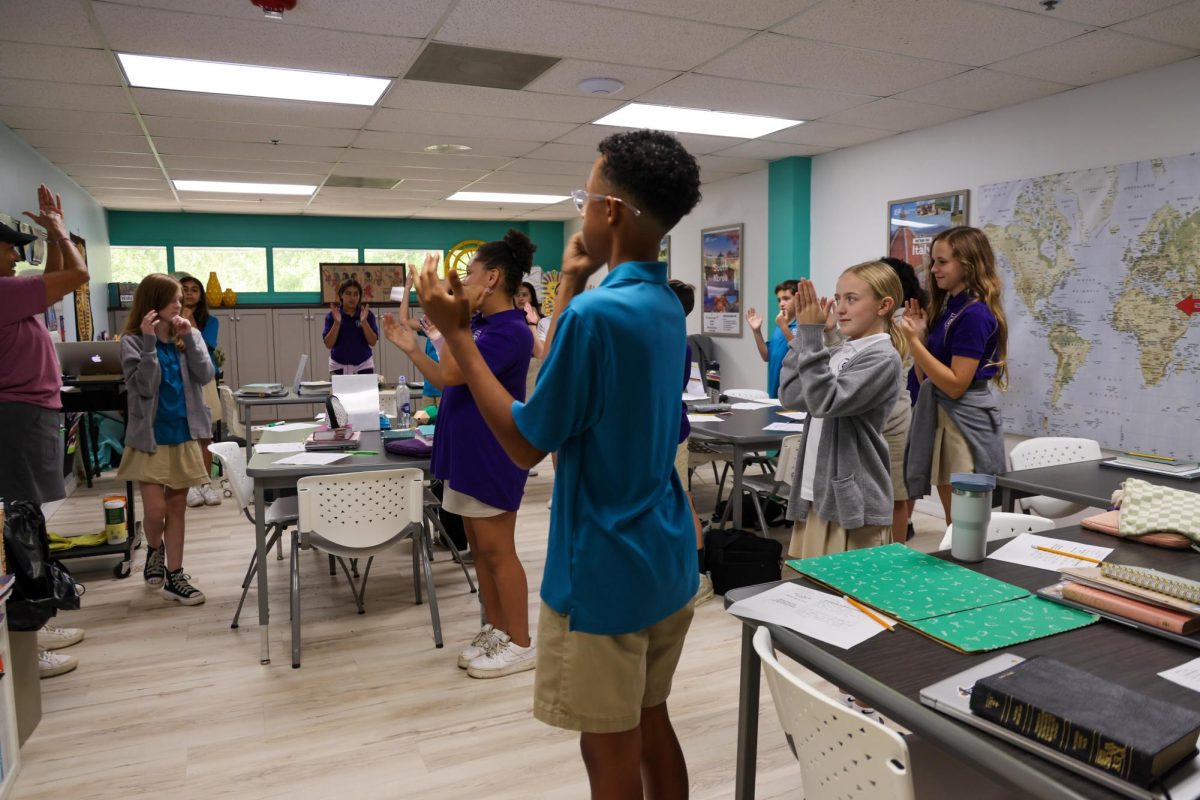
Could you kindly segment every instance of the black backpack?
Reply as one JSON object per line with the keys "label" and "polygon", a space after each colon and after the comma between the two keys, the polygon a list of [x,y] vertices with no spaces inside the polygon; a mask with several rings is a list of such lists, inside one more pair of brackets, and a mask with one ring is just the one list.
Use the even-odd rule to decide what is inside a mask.
{"label": "black backpack", "polygon": [[774,539],[761,537],[747,531],[734,529],[711,529],[705,533],[705,568],[712,580],[714,592],[721,595],[730,589],[781,580],[781,567],[782,545]]}
{"label": "black backpack", "polygon": [[15,577],[15,585],[7,606],[10,630],[24,632],[40,630],[59,610],[72,610],[80,608],[81,587],[77,586],[70,573],[60,561],[51,559],[45,522],[39,505],[26,501],[10,501],[5,504],[3,540],[8,568]]}

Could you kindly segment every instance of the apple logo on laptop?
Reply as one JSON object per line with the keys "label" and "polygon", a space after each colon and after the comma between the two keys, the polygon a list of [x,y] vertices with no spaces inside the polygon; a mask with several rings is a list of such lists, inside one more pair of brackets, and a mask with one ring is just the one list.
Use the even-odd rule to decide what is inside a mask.
{"label": "apple logo on laptop", "polygon": [[93,354],[90,358],[91,361],[96,364],[101,364],[102,360],[101,355]]}

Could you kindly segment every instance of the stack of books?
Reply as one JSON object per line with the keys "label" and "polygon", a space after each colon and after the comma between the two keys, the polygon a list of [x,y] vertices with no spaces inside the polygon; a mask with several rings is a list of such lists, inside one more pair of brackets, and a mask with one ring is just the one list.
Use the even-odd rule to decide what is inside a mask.
{"label": "stack of books", "polygon": [[332,381],[301,381],[298,390],[298,394],[302,396],[307,395],[329,395],[332,391]]}
{"label": "stack of books", "polygon": [[237,395],[244,397],[276,397],[286,395],[288,391],[279,383],[254,383],[243,386],[237,390]]}
{"label": "stack of books", "polygon": [[[1153,630],[1188,637],[1200,630],[1200,582],[1195,581],[1148,568],[1103,562],[1097,567],[1069,568],[1061,571],[1062,582],[1039,593],[1052,599],[1057,599],[1079,608],[1085,608],[1110,619]],[[1200,647],[1200,639],[1193,644]]]}
{"label": "stack of books", "polygon": [[1129,469],[1172,477],[1187,478],[1200,477],[1200,462],[1193,460],[1180,459],[1150,454],[1128,452],[1102,463],[1106,466]]}
{"label": "stack of books", "polygon": [[304,444],[306,451],[331,451],[354,450],[358,449],[361,438],[361,432],[353,430],[350,424],[339,428],[331,428],[327,426],[322,426],[317,429],[306,439]]}

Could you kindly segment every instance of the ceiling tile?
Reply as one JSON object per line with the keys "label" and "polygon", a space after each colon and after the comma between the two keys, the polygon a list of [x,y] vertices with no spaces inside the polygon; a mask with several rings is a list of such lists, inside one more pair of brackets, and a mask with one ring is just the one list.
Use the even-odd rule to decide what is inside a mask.
{"label": "ceiling tile", "polygon": [[581,178],[568,188],[533,185],[529,185],[517,182],[502,182],[478,181],[465,188],[466,191],[493,192],[503,193],[526,194],[555,195],[565,197],[569,197],[569,191],[582,187],[583,179]]}
{"label": "ceiling tile", "polygon": [[[305,0],[293,10],[286,12],[281,20],[267,24],[286,26],[290,25],[335,31],[351,31],[396,36],[423,38],[431,33],[435,24],[450,4],[452,0],[354,0],[351,14],[344,0]],[[203,4],[190,0],[119,0],[122,4],[224,17],[258,23],[264,21],[263,12],[244,0],[204,0]]]}
{"label": "ceiling tile", "polygon": [[425,167],[450,169],[493,170],[509,162],[510,158],[459,154],[411,153],[389,150],[351,148],[342,153],[342,161],[346,163],[377,164],[400,167]]}
{"label": "ceiling tile", "polygon": [[[585,125],[577,128],[570,133],[556,140],[559,144],[584,145],[592,148],[593,158],[599,153],[595,150],[600,141],[610,135],[630,132],[629,128],[596,125]],[[709,153],[744,142],[745,138],[711,136],[695,134],[676,134],[676,137],[685,148],[694,155]]]}
{"label": "ceiling tile", "polygon": [[302,212],[303,207],[292,204],[280,204],[265,202],[257,203],[253,201],[239,200],[192,200],[183,202],[182,207],[183,211],[206,213],[229,213],[259,215],[294,215]]}
{"label": "ceiling tile", "polygon": [[702,169],[701,174],[701,180],[702,184],[712,183],[731,178],[739,177],[739,173],[731,172],[722,172],[715,170]]}
{"label": "ceiling tile", "polygon": [[473,137],[485,136],[518,140],[545,142],[551,141],[577,127],[575,122],[553,122],[534,120],[499,118],[477,115],[426,111],[418,113],[410,110],[380,108],[371,118],[366,127],[370,130],[426,134],[450,137],[462,136]]}
{"label": "ceiling tile", "polygon": [[410,216],[414,218],[427,219],[486,220],[499,220],[503,221],[515,219],[514,212],[509,210],[485,209],[470,210],[458,208],[447,209],[437,208],[429,208],[415,212]]}
{"label": "ceiling tile", "polygon": [[720,151],[716,154],[723,157],[758,159],[770,161],[796,156],[812,156],[827,152],[833,148],[810,145],[793,144],[760,140],[746,142]]}
{"label": "ceiling tile", "polygon": [[439,200],[456,190],[452,188],[448,191],[440,189],[420,190],[398,189],[393,190],[381,189],[333,188],[322,188],[318,194],[321,197],[329,199],[339,199],[343,201],[370,200],[385,202],[396,201],[431,201]]}
{"label": "ceiling tile", "polygon": [[547,190],[580,188],[587,178],[587,172],[577,168],[572,174],[554,175],[535,173],[504,171],[497,171],[478,178],[478,185],[506,184],[536,187],[538,192],[545,194]]}
{"label": "ceiling tile", "polygon": [[525,157],[511,162],[499,167],[500,172],[516,172],[520,173],[529,172],[550,175],[587,175],[587,168],[582,168],[576,163],[568,161],[548,160]]}
{"label": "ceiling tile", "polygon": [[118,86],[106,86],[21,79],[6,78],[0,78],[0,106],[12,106],[120,113],[130,112],[131,108],[123,89]]}
{"label": "ceiling tile", "polygon": [[111,113],[53,109],[18,107],[20,108],[0,108],[0,121],[14,130],[26,129],[59,131],[77,133],[113,133],[142,136],[143,133],[133,113]]}
{"label": "ceiling tile", "polygon": [[874,100],[874,96],[826,91],[750,81],[735,80],[691,73],[687,73],[637,98],[641,102],[781,117],[790,119],[807,120],[850,108]]}
{"label": "ceiling tile", "polygon": [[265,161],[289,161],[325,163],[336,160],[344,151],[338,148],[329,147],[274,145],[263,143],[231,142],[189,138],[156,137],[154,139],[156,148],[163,154],[251,159],[261,159]]}
{"label": "ceiling tile", "polygon": [[0,74],[7,78],[68,83],[78,83],[111,86],[121,86],[120,76],[113,60],[103,50],[18,43],[13,42],[0,47]]}
{"label": "ceiling tile", "polygon": [[225,203],[241,203],[268,204],[275,206],[289,206],[296,208],[305,205],[308,197],[275,195],[265,194],[260,197],[254,195],[213,192],[189,192],[179,192],[180,200],[185,204],[200,204],[208,202]]}
{"label": "ceiling tile", "polygon": [[1114,30],[1130,34],[1137,35],[1167,43],[1200,50],[1200,0],[1176,6],[1117,25]]}
{"label": "ceiling tile", "polygon": [[24,140],[35,148],[77,148],[83,146],[97,150],[125,153],[150,153],[149,143],[144,135],[98,134],[83,135],[69,132],[37,130],[28,130],[18,133]]}
{"label": "ceiling tile", "polygon": [[764,32],[704,65],[699,71],[712,75],[793,85],[800,84],[814,88],[849,93],[886,96],[953,75],[964,70],[956,65],[794,38]]}
{"label": "ceiling tile", "polygon": [[616,94],[603,96],[612,99],[631,99],[679,75],[677,71],[672,71],[591,61],[564,59],[541,75],[525,88],[530,91],[576,96],[588,96],[577,87],[583,79],[601,77],[619,79],[624,85],[624,89]]}
{"label": "ceiling tile", "polygon": [[411,167],[349,163],[342,163],[334,168],[332,174],[340,176],[374,178],[405,178],[415,180],[439,180],[459,182],[464,184],[488,175],[488,170],[442,169],[423,167]]}
{"label": "ceiling tile", "polygon": [[372,109],[356,106],[257,98],[247,98],[165,90],[133,88],[131,93],[140,112],[147,115],[189,118],[228,122],[242,122],[266,125],[286,125],[360,129],[370,116]]}
{"label": "ceiling tile", "polygon": [[157,168],[157,162],[153,155],[148,152],[142,153],[111,152],[87,149],[84,145],[91,145],[90,141],[79,139],[67,147],[41,147],[37,148],[45,158],[57,165],[137,167]]}
{"label": "ceiling tile", "polygon": [[1150,41],[1106,30],[1099,30],[1060,44],[990,65],[990,68],[997,71],[1062,82],[1080,86],[1110,79],[1174,62],[1196,55],[1196,51]]}
{"label": "ceiling tile", "polygon": [[697,160],[703,174],[707,169],[716,172],[733,173],[740,174],[757,171],[767,167],[768,162],[762,159],[744,158],[735,158],[710,155],[701,157]]}
{"label": "ceiling tile", "polygon": [[1055,18],[1068,20],[1105,27],[1160,9],[1176,4],[1179,0],[1105,0],[1072,0],[1058,5],[1052,10],[1047,10],[1041,0],[981,0],[984,2]]}
{"label": "ceiling tile", "polygon": [[574,57],[666,69],[685,70],[696,66],[712,53],[720,52],[750,35],[746,30],[549,0],[507,0],[500,14],[491,0],[460,0],[436,35],[438,41],[565,57]]}
{"label": "ceiling tile", "polygon": [[98,48],[104,46],[92,28],[81,3],[76,0],[4,0],[0,5],[5,23],[0,30],[0,41],[39,43],[58,45],[68,42],[77,47]]}
{"label": "ceiling tile", "polygon": [[733,10],[727,0],[690,0],[683,2],[676,0],[586,0],[591,4],[614,8],[619,8],[684,19],[762,30],[785,20],[803,10],[820,2],[822,0],[755,0],[749,3],[743,3]]}
{"label": "ceiling tile", "polygon": [[[375,131],[363,131],[357,137],[354,143],[354,147],[387,150],[395,150],[412,153],[422,153],[425,147],[442,143],[444,136],[432,134],[410,134]],[[466,145],[472,148],[471,153],[482,156],[496,156],[517,157],[531,152],[540,146],[541,142],[518,141],[490,138],[464,137],[454,137],[454,143]]]}
{"label": "ceiling tile", "polygon": [[1087,26],[1050,17],[1033,15],[1010,9],[960,0],[857,0],[853,2],[822,3],[772,30],[776,32],[815,40],[952,63],[980,66],[1077,36],[1089,30]]}
{"label": "ceiling tile", "polygon": [[856,145],[893,135],[893,131],[816,121],[774,133],[765,138],[769,140],[798,144],[804,144],[836,148]]}
{"label": "ceiling tile", "polygon": [[355,130],[283,125],[262,125],[231,122],[205,121],[175,117],[147,116],[143,118],[151,135],[155,137],[198,138],[223,141],[246,142],[268,144],[277,139],[281,145],[292,145],[330,147],[345,147],[350,145],[359,131]]}
{"label": "ceiling tile", "polygon": [[82,182],[95,179],[105,179],[110,178],[140,180],[149,180],[162,179],[163,173],[157,166],[149,167],[96,166],[73,164],[56,164],[59,168],[78,182]]}
{"label": "ceiling tile", "polygon": [[172,174],[180,170],[191,170],[208,172],[251,173],[269,169],[273,174],[322,178],[333,168],[333,162],[267,161],[263,159],[195,156],[170,154],[161,154],[162,163]]}
{"label": "ceiling tile", "polygon": [[589,164],[595,161],[599,154],[595,147],[552,143],[544,145],[540,148],[528,154],[532,158]]}
{"label": "ceiling tile", "polygon": [[384,97],[381,105],[385,107],[425,111],[444,112],[448,109],[465,109],[478,116],[580,123],[593,121],[622,105],[622,101],[582,96],[570,98],[564,96],[521,91],[452,85],[417,81],[399,81]]}
{"label": "ceiling tile", "polygon": [[893,96],[894,100],[925,102],[942,106],[980,111],[991,110],[1053,94],[1073,88],[1065,84],[996,72],[986,69],[976,69]]}
{"label": "ceiling tile", "polygon": [[281,67],[394,77],[406,68],[419,47],[420,40],[308,28],[295,25],[280,25],[261,18],[235,22],[220,17],[133,7],[99,2],[93,8],[112,48],[118,51]]}
{"label": "ceiling tile", "polygon": [[[262,183],[290,183],[306,185],[318,185],[325,177],[327,173],[316,175],[306,175],[290,174],[272,169],[259,172],[243,171],[172,169],[168,167],[168,174],[172,180],[189,180]],[[258,162],[259,169],[270,166],[270,162]]]}
{"label": "ceiling tile", "polygon": [[821,122],[854,125],[898,132],[924,128],[972,115],[973,111],[885,98],[880,100],[822,118]]}

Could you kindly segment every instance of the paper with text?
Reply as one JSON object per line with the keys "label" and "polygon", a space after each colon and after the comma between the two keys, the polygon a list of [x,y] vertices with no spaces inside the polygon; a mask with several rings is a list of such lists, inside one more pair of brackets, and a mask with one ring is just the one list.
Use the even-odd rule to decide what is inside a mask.
{"label": "paper with text", "polygon": [[799,432],[803,432],[805,427],[804,423],[787,423],[778,422],[767,425],[762,429],[765,431]]}
{"label": "paper with text", "polygon": [[[848,649],[886,630],[883,626],[852,605],[843,597],[808,588],[792,583],[786,583],[731,605],[727,610],[735,616],[776,624],[843,649]],[[889,625],[896,625],[895,620],[877,611],[872,612]]]}
{"label": "paper with text", "polygon": [[348,456],[342,453],[303,452],[275,461],[273,465],[284,466],[324,466],[338,461]]}
{"label": "paper with text", "polygon": [[988,558],[1056,572],[1068,567],[1092,566],[1092,562],[1035,549],[1040,546],[1102,560],[1110,554],[1114,549],[1051,538],[1029,533],[1024,533],[1017,536],[988,556]]}
{"label": "paper with text", "polygon": [[1177,667],[1158,673],[1158,676],[1194,691],[1200,692],[1200,658],[1196,658]]}

